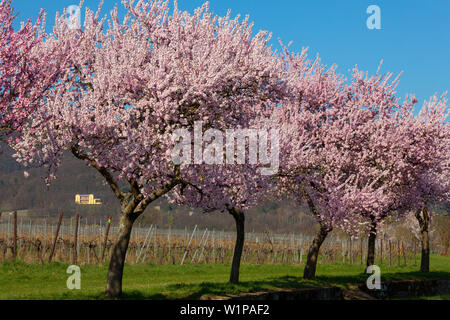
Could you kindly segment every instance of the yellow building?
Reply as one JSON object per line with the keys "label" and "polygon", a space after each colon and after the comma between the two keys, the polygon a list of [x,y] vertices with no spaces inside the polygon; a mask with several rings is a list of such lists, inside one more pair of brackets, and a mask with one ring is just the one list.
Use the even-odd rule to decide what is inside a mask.
{"label": "yellow building", "polygon": [[87,195],[81,195],[77,194],[76,196],[75,194],[75,203],[82,205],[98,205],[102,204],[101,199],[94,199],[94,195],[93,194]]}

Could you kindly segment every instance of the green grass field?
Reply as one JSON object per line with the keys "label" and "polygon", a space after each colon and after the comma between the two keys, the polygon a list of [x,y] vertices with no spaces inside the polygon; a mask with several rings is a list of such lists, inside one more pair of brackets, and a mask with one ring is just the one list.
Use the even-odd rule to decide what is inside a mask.
{"label": "green grass field", "polygon": [[[126,265],[123,283],[124,299],[197,299],[207,296],[216,296],[246,292],[253,292],[262,290],[332,285],[349,288],[366,281],[368,276],[363,273],[363,265],[319,265],[317,271],[317,278],[312,281],[306,281],[302,279],[303,266],[271,265],[260,265],[242,264],[241,269],[241,283],[237,285],[228,284],[230,265],[204,264],[197,265],[170,265],[166,266],[152,265]],[[66,286],[67,279],[70,275],[66,273],[67,264],[57,263],[42,265],[30,265],[17,261],[0,264],[0,299],[102,299],[104,290],[107,265],[97,266],[89,265],[81,266],[81,290],[69,290]],[[431,263],[431,272],[427,274],[417,272],[419,266],[409,266],[397,267],[381,266],[381,281],[392,280],[434,278],[450,278],[450,257],[432,256]],[[433,298],[450,298],[445,296]]]}

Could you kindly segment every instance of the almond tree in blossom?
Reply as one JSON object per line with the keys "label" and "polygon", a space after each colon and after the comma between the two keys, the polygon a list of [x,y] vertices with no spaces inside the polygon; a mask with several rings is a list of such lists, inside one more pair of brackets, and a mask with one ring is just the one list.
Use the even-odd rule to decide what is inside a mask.
{"label": "almond tree in blossom", "polygon": [[[354,68],[351,85],[339,91],[346,94],[347,100],[342,106],[336,105],[337,109],[333,110],[333,105],[327,105],[328,114],[318,141],[305,150],[314,152],[308,157],[313,161],[306,166],[306,170],[318,169],[320,180],[311,186],[322,201],[321,207],[327,206],[332,209],[327,220],[330,226],[338,226],[350,233],[359,234],[369,233],[368,243],[367,266],[373,265],[375,257],[375,243],[377,232],[388,216],[396,219],[402,217],[409,209],[422,208],[427,201],[448,199],[448,125],[444,122],[448,115],[448,108],[445,100],[434,98],[425,107],[416,120],[413,116],[413,107],[417,101],[414,97],[406,98],[402,104],[395,91],[398,84],[398,77],[391,82],[392,74],[369,76]],[[301,189],[309,204],[315,200],[308,198],[309,194]],[[310,275],[307,263],[304,276]],[[422,223],[419,218],[419,223],[427,225],[425,216]],[[428,253],[424,252],[423,257],[427,260]],[[323,166],[313,167],[319,163]],[[327,232],[321,232],[322,236]]]}
{"label": "almond tree in blossom", "polygon": [[336,154],[331,140],[338,129],[337,125],[330,127],[333,123],[340,121],[339,114],[348,99],[348,89],[345,85],[343,77],[338,74],[335,67],[327,69],[321,63],[319,58],[312,62],[307,59],[306,50],[299,54],[290,53],[285,49],[284,53],[287,77],[289,79],[290,95],[283,103],[282,107],[273,110],[272,125],[280,129],[280,170],[279,179],[277,184],[280,195],[290,195],[299,202],[306,202],[311,212],[319,223],[319,229],[309,250],[304,274],[304,278],[314,278],[320,246],[338,221],[344,217],[345,213],[339,205],[339,186],[344,183],[346,176],[342,177],[337,164],[332,163],[342,159]]}
{"label": "almond tree in blossom", "polygon": [[28,167],[46,166],[48,170],[47,184],[54,178],[64,150],[68,150],[75,156],[97,170],[114,193],[121,205],[119,236],[114,244],[107,277],[106,294],[112,297],[121,296],[123,268],[133,223],[153,201],[165,195],[178,185],[190,185],[189,179],[196,173],[188,167],[182,168],[172,162],[171,155],[174,144],[171,137],[175,130],[185,128],[190,130],[196,121],[203,121],[204,127],[222,129],[243,126],[275,96],[280,84],[277,78],[278,60],[268,44],[269,38],[265,31],[252,36],[252,25],[245,19],[213,16],[206,3],[192,15],[178,10],[176,4],[173,13],[169,15],[167,1],[137,1],[123,1],[127,12],[123,21],[119,21],[116,9],[112,11],[109,19],[99,19],[100,7],[96,14],[87,8],[83,30],[69,30],[65,17],[57,16],[50,43],[76,45],[77,50],[69,58],[70,66],[46,96],[40,112],[33,114],[30,125],[25,128],[22,139],[14,145],[17,159]]}
{"label": "almond tree in blossom", "polygon": [[347,217],[343,221],[346,229],[356,225],[362,226],[357,233],[369,233],[368,243],[367,266],[374,264],[375,252],[375,242],[378,229],[388,216],[400,217],[405,207],[408,203],[402,193],[406,189],[402,182],[409,173],[403,168],[402,157],[398,147],[402,142],[399,130],[399,121],[404,110],[412,108],[416,102],[415,97],[408,98],[400,105],[395,89],[398,84],[398,77],[390,82],[392,74],[369,76],[355,69],[352,76],[351,98],[346,109],[351,112],[345,125],[342,129],[343,134],[335,138],[339,154],[347,164],[345,168],[348,179],[345,185],[341,190],[342,194],[340,201],[342,207],[346,212]]}
{"label": "almond tree in blossom", "polygon": [[44,46],[43,42],[46,36],[44,32],[45,22],[45,14],[43,9],[34,25],[29,21],[21,25],[20,30],[15,31],[13,27],[14,15],[10,0],[0,0],[0,140],[9,141],[13,139],[12,134],[20,132],[29,115],[36,110],[44,93],[52,86],[63,64],[68,52],[66,46],[55,47],[50,44]]}
{"label": "almond tree in blossom", "polygon": [[[448,183],[449,179],[448,164],[448,127],[445,123],[448,113],[448,108],[445,100],[440,100],[435,97],[424,107],[416,119],[413,115],[413,106],[418,101],[414,98],[406,99],[402,105],[398,104],[399,99],[395,98],[394,91],[391,91],[393,100],[384,102],[387,94],[383,94],[376,100],[381,112],[375,118],[354,132],[361,139],[364,152],[353,152],[347,154],[359,169],[357,179],[348,181],[345,187],[348,192],[341,200],[349,216],[356,215],[368,222],[365,229],[369,232],[367,262],[367,266],[373,265],[375,261],[375,243],[377,232],[388,217],[396,219],[403,217],[410,210],[417,210],[423,214],[423,221],[418,214],[418,220],[423,229],[428,230],[428,212],[426,204],[429,201],[439,201],[448,199]],[[429,251],[427,241],[424,242],[422,258],[429,262]],[[356,145],[355,141],[347,145]]]}
{"label": "almond tree in blossom", "polygon": [[391,80],[392,74],[369,76],[354,67],[351,83],[347,85],[333,67],[328,70],[317,61],[305,64],[305,53],[292,57],[290,63],[295,71],[291,82],[297,99],[285,105],[274,114],[275,123],[281,124],[281,136],[283,140],[281,150],[281,188],[300,201],[306,201],[311,211],[318,220],[320,228],[310,248],[304,274],[304,278],[314,278],[320,246],[333,227],[340,227],[349,233],[358,234],[369,232],[369,247],[368,264],[373,264],[375,241],[377,226],[383,222],[386,217],[400,213],[408,206],[407,199],[401,196],[405,189],[402,183],[409,173],[402,168],[402,159],[397,146],[402,142],[398,125],[403,111],[411,108],[416,102],[415,98],[407,99],[401,106],[395,94],[398,78]]}
{"label": "almond tree in blossom", "polygon": [[408,173],[404,183],[406,187],[403,195],[409,205],[407,209],[414,214],[417,220],[422,248],[420,272],[429,272],[429,259],[430,255],[429,238],[429,227],[431,219],[431,206],[447,201],[450,197],[450,129],[448,121],[450,112],[445,95],[439,97],[433,96],[424,104],[417,117],[413,117],[413,109],[408,110],[402,118],[401,129],[402,145],[398,147],[402,151],[403,166]]}

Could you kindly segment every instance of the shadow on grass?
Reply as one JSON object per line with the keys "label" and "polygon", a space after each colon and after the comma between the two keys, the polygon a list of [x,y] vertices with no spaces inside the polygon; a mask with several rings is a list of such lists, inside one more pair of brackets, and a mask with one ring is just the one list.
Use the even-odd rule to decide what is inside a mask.
{"label": "shadow on grass", "polygon": [[[319,276],[312,280],[306,280],[301,277],[291,276],[274,277],[258,281],[243,281],[238,284],[205,282],[189,284],[171,284],[164,287],[162,293],[155,294],[142,292],[137,290],[129,291],[124,291],[122,299],[141,299],[160,300],[169,299],[196,300],[207,297],[224,296],[235,295],[241,293],[247,293],[272,290],[295,289],[332,286],[337,286],[346,289],[353,287],[366,282],[369,274],[362,273],[356,276]],[[450,279],[450,272],[432,272],[428,273],[412,272],[396,273],[390,273],[382,274],[381,281],[400,280],[433,279],[441,279],[445,278]]]}
{"label": "shadow on grass", "polygon": [[[179,283],[177,284],[171,284],[164,287],[165,292],[177,293],[176,299],[181,299],[194,300],[199,299],[204,296],[223,296],[237,294],[241,292],[253,292],[277,288],[300,288],[305,287],[308,285],[300,281],[301,277],[286,276],[276,278],[270,278],[260,281],[243,281],[238,284],[205,282],[200,283],[186,284]],[[173,299],[172,295],[164,294],[151,294],[147,295],[143,292],[134,290],[132,291],[124,292],[122,299]]]}

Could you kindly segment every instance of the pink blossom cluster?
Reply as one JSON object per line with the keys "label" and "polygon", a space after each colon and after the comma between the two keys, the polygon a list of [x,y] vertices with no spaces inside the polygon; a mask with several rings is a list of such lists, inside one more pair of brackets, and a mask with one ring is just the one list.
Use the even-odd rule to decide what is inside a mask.
{"label": "pink blossom cluster", "polygon": [[10,0],[0,0],[0,138],[11,140],[13,133],[20,133],[31,114],[39,107],[45,93],[54,83],[60,71],[64,66],[65,58],[69,52],[65,46],[56,46],[46,42],[45,25],[45,12],[42,10],[34,26],[30,21],[21,25],[20,30],[15,31],[13,27],[14,15]]}
{"label": "pink blossom cluster", "polygon": [[252,25],[247,19],[213,16],[206,3],[193,14],[179,11],[176,5],[172,15],[168,15],[168,1],[123,1],[127,12],[123,21],[119,21],[117,8],[112,11],[109,18],[99,16],[101,5],[96,14],[87,8],[83,30],[70,30],[64,15],[57,15],[53,32],[46,41],[47,45],[63,45],[73,50],[68,59],[68,66],[48,92],[38,112],[34,113],[20,141],[14,144],[17,160],[30,167],[48,166],[49,170],[49,181],[54,178],[64,150],[68,150],[88,164],[102,171],[110,183],[116,179],[129,183],[145,196],[170,182],[178,175],[187,181],[197,179],[196,168],[182,166],[181,171],[171,162],[172,134],[176,129],[185,128],[191,130],[195,121],[203,121],[203,127],[221,129],[245,127],[265,106],[276,105],[286,85],[279,81],[278,72],[282,63],[268,44],[271,35],[261,31],[252,37]]}
{"label": "pink blossom cluster", "polygon": [[289,83],[294,87],[293,95],[281,108],[273,111],[272,124],[280,127],[282,140],[281,176],[278,191],[283,194],[290,194],[300,202],[310,198],[315,217],[330,228],[337,226],[350,233],[367,232],[371,226],[380,226],[388,216],[399,217],[409,210],[414,210],[423,205],[425,199],[449,200],[448,175],[449,146],[448,106],[444,96],[440,99],[434,97],[426,103],[417,117],[413,117],[413,108],[417,101],[414,97],[407,97],[401,105],[395,91],[398,83],[398,77],[392,80],[392,74],[377,74],[372,77],[354,67],[349,85],[342,76],[337,74],[335,66],[327,69],[318,58],[312,62],[307,61],[304,53],[290,57],[287,63],[294,74]]}

